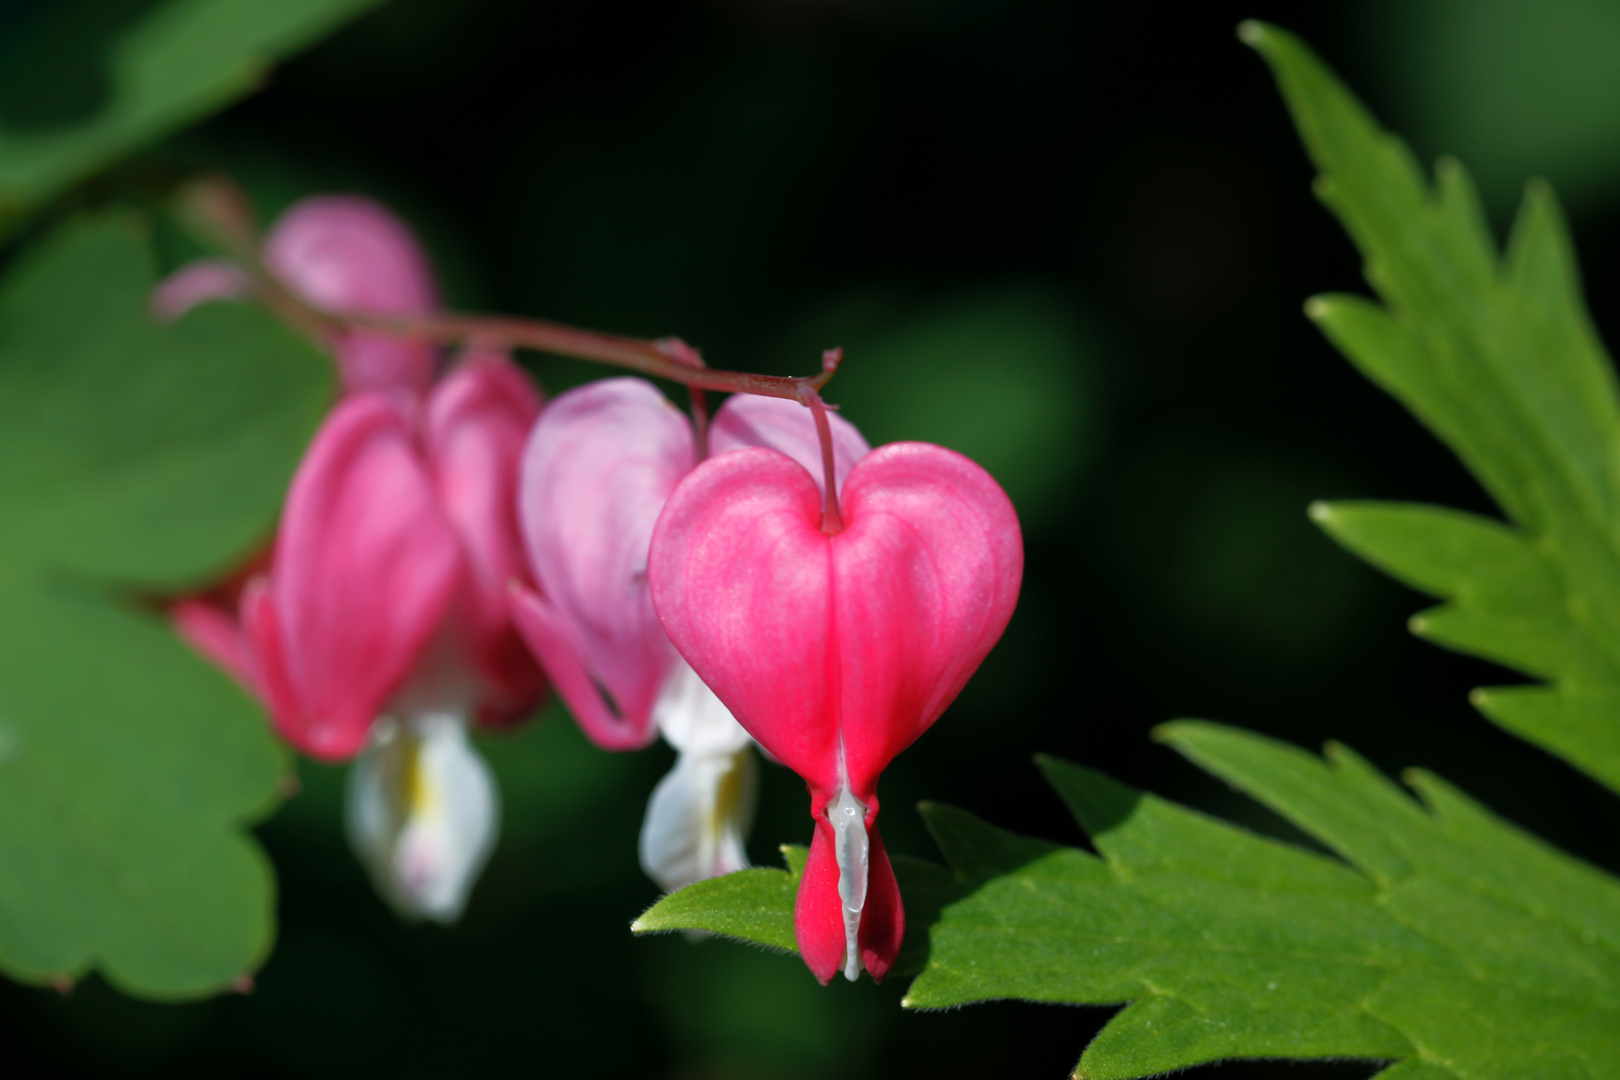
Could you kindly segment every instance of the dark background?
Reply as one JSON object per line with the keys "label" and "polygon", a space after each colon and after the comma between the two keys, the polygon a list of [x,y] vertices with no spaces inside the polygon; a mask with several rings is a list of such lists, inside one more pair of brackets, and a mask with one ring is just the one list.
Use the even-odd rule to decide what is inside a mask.
{"label": "dark background", "polygon": [[[1568,197],[1597,321],[1611,332],[1620,268],[1620,13],[1598,0],[1458,0],[1170,6],[1046,0],[395,1],[276,71],[264,92],[157,150],[151,162],[225,168],[252,190],[267,216],[310,191],[362,190],[395,205],[427,237],[453,305],[531,314],[630,334],[684,336],[719,367],[805,374],[826,345],[843,344],[848,366],[827,392],[876,442],[923,437],[979,458],[1012,493],[1027,527],[1028,579],[1013,625],[956,706],[884,776],[884,830],[891,851],[934,855],[911,805],[938,798],[1025,833],[1084,842],[1028,760],[1046,750],[1279,836],[1290,829],[1148,739],[1153,724],[1189,715],[1242,725],[1312,747],[1339,737],[1388,770],[1431,767],[1530,829],[1610,869],[1620,868],[1616,803],[1590,781],[1489,725],[1466,705],[1466,690],[1513,676],[1416,642],[1402,624],[1423,601],[1338,550],[1305,520],[1311,498],[1379,497],[1492,509],[1451,455],[1329,348],[1299,311],[1312,292],[1363,288],[1352,247],[1309,193],[1310,171],[1263,65],[1232,34],[1241,17],[1266,17],[1303,34],[1425,158],[1453,151],[1475,168],[1501,225],[1528,173],[1548,174]],[[458,928],[402,926],[375,897],[340,835],[340,772],[305,764],[305,791],[259,831],[281,875],[281,939],[253,994],[180,1007],[130,1002],[92,979],[67,996],[0,983],[4,1059],[50,1075],[429,1076],[482,1073],[703,1078],[1064,1076],[1111,1010],[994,1003],[936,1015],[900,1011],[901,984],[817,987],[798,961],[719,942],[630,938],[626,924],[658,894],[633,857],[645,796],[673,758],[663,746],[632,757],[594,751],[555,710],[515,737],[487,743],[508,804],[503,842]],[[810,833],[803,787],[786,771],[767,768],[751,852],[759,863]],[[1243,1064],[1194,1076],[1367,1077],[1372,1064]],[[552,393],[602,371],[540,357],[533,366]]]}

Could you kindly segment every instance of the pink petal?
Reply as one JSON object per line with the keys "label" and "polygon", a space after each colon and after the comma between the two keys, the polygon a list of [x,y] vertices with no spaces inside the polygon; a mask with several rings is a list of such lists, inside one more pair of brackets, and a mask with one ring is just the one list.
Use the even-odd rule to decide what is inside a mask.
{"label": "pink petal", "polygon": [[402,389],[424,395],[432,383],[438,363],[437,351],[433,346],[376,332],[354,330],[340,334],[333,343],[344,393],[354,393],[372,390]]}
{"label": "pink petal", "polygon": [[474,662],[488,684],[480,710],[481,718],[496,724],[522,718],[534,708],[544,690],[544,678],[514,628],[508,613],[508,583],[528,579],[517,517],[517,478],[524,442],[541,409],[540,397],[528,376],[500,353],[471,353],[434,388],[426,407],[425,438],[440,504],[458,534],[470,573],[468,642]]}
{"label": "pink petal", "polygon": [[795,461],[774,450],[754,448],[713,457],[691,473],[670,498],[653,537],[650,566],[653,599],[669,639],[751,735],[816,789],[830,792],[837,782],[838,727],[832,678],[832,564],[830,539],[820,532],[821,494],[809,473]]}
{"label": "pink petal", "polygon": [[836,747],[842,738],[852,790],[869,803],[879,771],[938,717],[999,637],[1016,601],[1022,566],[1021,538],[1010,501],[985,471],[961,455],[929,444],[903,443],[883,447],[852,469],[842,502],[846,529],[832,538],[820,532],[819,494],[809,473],[781,454],[756,448],[713,458],[694,471],[671,498],[654,538],[651,564],[654,601],[673,643],[751,735],[814,786],[830,792],[837,783]]}
{"label": "pink petal", "polygon": [[[807,407],[785,399],[749,394],[734,394],[716,412],[709,434],[709,448],[712,456],[750,447],[768,447],[783,452],[804,467],[820,487],[824,473],[821,445],[812,414]],[[829,412],[828,417],[834,450],[836,483],[841,491],[846,477],[857,461],[872,451],[870,446],[854,425],[835,412]]]}
{"label": "pink petal", "polygon": [[[372,313],[420,313],[437,309],[438,297],[429,262],[409,228],[386,208],[367,198],[329,195],[303,199],[283,213],[265,240],[265,264],[288,288],[318,307]],[[397,386],[425,393],[436,365],[436,352],[431,346],[369,330],[343,333],[335,343],[346,392]]]}
{"label": "pink petal", "polygon": [[231,676],[251,694],[261,696],[256,662],[236,612],[202,597],[188,597],[171,604],[168,609],[168,615],[175,632],[200,655],[211,661]]}
{"label": "pink petal", "polygon": [[876,982],[881,982],[892,967],[904,942],[905,920],[899,887],[879,831],[874,824],[870,831],[869,873],[866,900],[859,929],[858,943],[862,965]]}
{"label": "pink petal", "polygon": [[592,383],[558,396],[543,412],[525,449],[519,491],[519,515],[538,598],[522,628],[542,627],[526,637],[588,735],[605,746],[641,745],[652,738],[651,710],[675,657],[650,602],[646,573],[649,539],[666,498],[693,463],[693,438],[688,422],[651,384],[636,378],[617,378]]}
{"label": "pink petal", "polygon": [[801,957],[820,983],[825,986],[843,967],[846,939],[842,904],[838,889],[840,871],[836,863],[833,830],[822,820],[818,820],[795,903],[795,938]]}
{"label": "pink petal", "polygon": [[172,600],[166,606],[166,612],[176,633],[198,653],[216,664],[238,681],[250,693],[262,697],[255,658],[240,621],[242,595],[248,584],[267,573],[273,562],[273,544],[267,544],[227,577],[204,589]]}
{"label": "pink petal", "polygon": [[836,574],[836,627],[842,693],[840,717],[851,787],[864,802],[886,764],[933,723],[955,697],[1001,635],[1015,607],[1021,581],[1023,554],[1019,524],[1010,500],[985,470],[959,453],[926,443],[889,443],[859,463],[851,473],[841,501],[846,530],[831,540]]}
{"label": "pink petal", "polygon": [[165,278],[151,293],[150,306],[154,318],[161,322],[174,322],[195,306],[213,300],[238,298],[248,294],[251,287],[247,275],[235,264],[222,259],[205,258],[190,262]]}
{"label": "pink petal", "polygon": [[426,462],[414,441],[411,401],[399,396],[371,392],[346,399],[327,417],[293,480],[278,537],[275,564],[267,587],[244,599],[244,619],[278,726],[288,739],[315,756],[341,758],[358,751],[372,722],[407,678],[462,584],[464,571],[458,535],[440,509]]}
{"label": "pink petal", "polygon": [[631,750],[643,748],[656,738],[657,730],[649,721],[623,715],[604,698],[601,684],[583,664],[573,638],[573,629],[550,604],[527,587],[514,584],[511,597],[511,616],[521,636],[538,659],[559,695],[565,701],[584,733],[601,748],[609,750]]}
{"label": "pink petal", "polygon": [[386,208],[368,197],[321,195],[302,199],[282,213],[266,238],[263,251],[266,263],[282,282],[312,302],[324,306],[378,312],[417,312],[437,308],[438,297],[428,260],[408,225]]}

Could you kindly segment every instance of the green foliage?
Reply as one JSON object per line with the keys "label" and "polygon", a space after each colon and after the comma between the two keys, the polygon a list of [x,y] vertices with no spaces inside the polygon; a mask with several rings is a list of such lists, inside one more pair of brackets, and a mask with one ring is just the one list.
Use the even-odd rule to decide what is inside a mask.
{"label": "green foliage", "polygon": [[257,311],[238,304],[205,304],[171,328],[156,326],[145,310],[155,268],[135,219],[112,215],[68,224],[13,269],[0,294],[0,642],[0,970],[27,982],[77,976],[93,966],[127,992],[170,999],[216,992],[263,961],[272,937],[273,882],[269,866],[242,826],[274,805],[283,760],[258,711],[226,678],[184,648],[140,597],[200,584],[225,573],[267,535],[292,470],[331,394],[330,362]]}
{"label": "green foliage", "polygon": [[272,61],[299,51],[379,0],[117,0],[70,0],[40,6],[31,20],[24,17],[0,63],[0,232],[37,204],[116,159],[222,107],[258,86]]}
{"label": "green foliage", "polygon": [[1612,62],[1620,43],[1620,7],[1604,0],[1542,0],[1530,5],[1518,0],[1409,0],[1362,10],[1379,21],[1379,72],[1391,100],[1399,101],[1411,118],[1419,145],[1443,147],[1468,161],[1493,207],[1511,208],[1528,173],[1549,176],[1565,197],[1589,207],[1612,203],[1620,175],[1620,67]]}
{"label": "green foliage", "polygon": [[685,929],[698,929],[788,952],[796,952],[793,919],[794,902],[809,850],[798,845],[781,845],[781,851],[788,869],[754,868],[695,883],[663,897],[632,924],[632,931],[639,934]]}
{"label": "green foliage", "polygon": [[1506,512],[1513,525],[1431,507],[1350,503],[1315,506],[1312,516],[1343,545],[1402,580],[1451,602],[1414,620],[1413,631],[1444,645],[1488,658],[1548,681],[1546,686],[1477,691],[1473,701],[1493,721],[1578,766],[1610,786],[1620,788],[1620,441],[1620,406],[1612,366],[1583,308],[1573,253],[1550,189],[1532,184],[1504,255],[1499,257],[1467,176],[1457,164],[1443,161],[1431,188],[1402,144],[1382,130],[1302,43],[1272,28],[1247,23],[1244,35],[1271,64],[1320,175],[1316,190],[1345,225],[1366,259],[1367,276],[1385,304],[1343,294],[1314,298],[1306,310],[1336,345],[1371,379],[1394,395],[1454,450]]}
{"label": "green foliage", "polygon": [[[1100,1005],[1130,1002],[1084,1052],[1076,1076],[1095,1079],[1140,1077],[1232,1057],[1367,1058],[1402,1062],[1385,1076],[1417,1080],[1609,1076],[1620,1067],[1620,882],[1544,846],[1426,772],[1407,775],[1420,805],[1348,749],[1330,745],[1325,761],[1287,745],[1217,725],[1185,721],[1160,728],[1160,738],[1298,825],[1345,862],[1252,834],[1055,759],[1041,759],[1042,770],[1090,835],[1099,855],[1009,833],[951,807],[925,804],[921,811],[949,866],[948,872],[907,859],[902,877],[914,979],[904,1004],[934,1009],[999,998]],[[673,893],[640,919],[636,929],[711,929],[777,948],[790,948],[794,873],[753,869]]]}

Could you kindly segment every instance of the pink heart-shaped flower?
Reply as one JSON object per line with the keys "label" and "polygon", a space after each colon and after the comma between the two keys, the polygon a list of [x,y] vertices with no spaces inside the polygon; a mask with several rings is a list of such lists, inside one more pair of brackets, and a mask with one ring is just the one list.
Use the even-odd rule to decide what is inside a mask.
{"label": "pink heart-shaped flower", "polygon": [[[831,536],[822,531],[821,492],[801,464],[771,449],[750,449],[713,458],[692,472],[671,496],[653,536],[649,567],[652,600],[670,640],[754,739],[809,782],[818,832],[832,829],[827,816],[830,802],[844,792],[864,805],[866,828],[876,823],[876,780],[884,767],[938,718],[999,638],[1016,604],[1022,569],[1021,534],[1011,502],[987,472],[960,454],[929,444],[899,442],[874,451],[850,470],[841,495],[843,530]],[[823,982],[833,974],[824,961],[846,954],[845,941],[823,942],[829,920],[807,916],[827,907],[824,872],[814,887],[808,874],[799,898],[797,925],[802,953]],[[875,977],[888,970],[899,935],[885,930],[886,946],[862,960]],[[876,896],[890,890],[886,859],[872,858]],[[868,927],[861,925],[862,952],[868,954]],[[816,844],[827,853],[831,832]]]}

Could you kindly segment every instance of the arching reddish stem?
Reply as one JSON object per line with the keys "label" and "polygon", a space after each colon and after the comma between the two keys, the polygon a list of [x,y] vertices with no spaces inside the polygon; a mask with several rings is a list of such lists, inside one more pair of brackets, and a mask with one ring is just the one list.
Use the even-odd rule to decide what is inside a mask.
{"label": "arching reddish stem", "polygon": [[[828,535],[837,535],[844,528],[839,506],[836,482],[836,464],[830,426],[826,414],[826,407],[815,387],[806,383],[800,387],[799,400],[811,409],[821,446],[824,474],[823,508],[821,531]],[[842,359],[842,349],[830,349],[823,354],[824,376],[829,379]]]}
{"label": "arching reddish stem", "polygon": [[701,463],[708,458],[709,413],[705,391],[697,387],[687,386],[693,422],[695,453],[695,463]]}
{"label": "arching reddish stem", "polygon": [[584,330],[542,320],[507,316],[453,314],[381,314],[319,309],[291,293],[266,271],[261,261],[257,225],[245,195],[227,178],[207,175],[183,186],[176,200],[183,220],[202,238],[220,248],[252,274],[265,301],[276,313],[306,331],[349,326],[442,344],[456,344],[475,339],[488,345],[521,348],[627,368],[702,390],[751,393],[805,402],[800,390],[818,391],[834,374],[839,358],[825,353],[822,372],[817,376],[785,377],[708,369],[697,350],[674,336],[652,340],[630,338]]}

